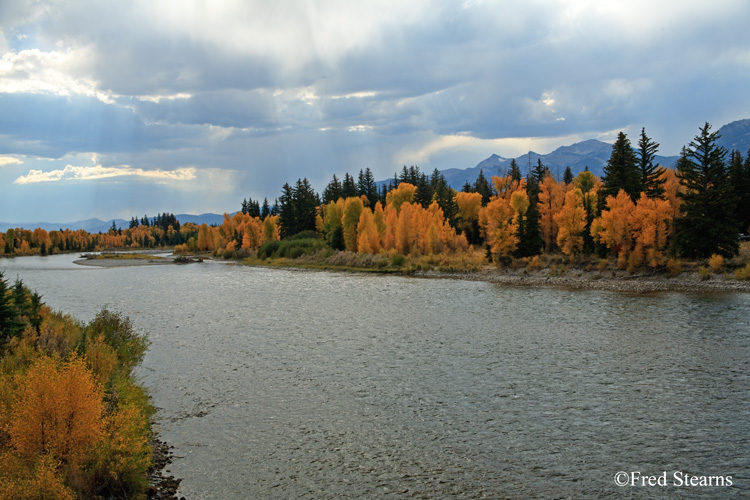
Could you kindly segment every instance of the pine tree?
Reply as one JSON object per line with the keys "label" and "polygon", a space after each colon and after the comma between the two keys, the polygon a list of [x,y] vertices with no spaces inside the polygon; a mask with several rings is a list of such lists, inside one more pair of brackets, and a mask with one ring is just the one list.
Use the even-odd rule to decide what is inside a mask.
{"label": "pine tree", "polygon": [[725,162],[726,150],[716,144],[718,133],[710,131],[711,125],[706,123],[691,143],[677,165],[677,175],[686,191],[677,195],[682,198],[681,215],[676,221],[675,242],[681,255],[688,257],[706,258],[715,253],[728,257],[738,253],[737,223],[734,218],[735,202],[733,190],[730,184]]}
{"label": "pine tree", "polygon": [[358,192],[356,184],[353,177],[346,171],[342,186],[341,197],[345,198],[354,197],[358,196]]}
{"label": "pine tree", "polygon": [[642,128],[641,135],[638,144],[638,150],[636,151],[637,163],[640,172],[641,184],[641,191],[646,193],[646,197],[663,199],[665,191],[664,186],[665,180],[662,176],[664,169],[654,165],[653,161],[658,150],[659,144],[651,140],[645,133],[645,128]]}
{"label": "pine tree", "polygon": [[265,220],[265,218],[269,216],[271,214],[271,210],[269,206],[268,199],[264,197],[264,200],[261,211],[261,219]]}
{"label": "pine tree", "polygon": [[371,207],[378,201],[378,191],[374,177],[369,167],[364,170],[364,172],[360,170],[357,184],[358,190],[358,194],[366,196],[369,202]]}
{"label": "pine tree", "polygon": [[729,174],[730,182],[733,188],[736,199],[736,203],[735,218],[738,223],[738,232],[747,234],[750,230],[750,149],[744,162],[739,151],[732,151],[729,167]]}
{"label": "pine tree", "polygon": [[482,196],[482,205],[485,206],[489,203],[490,199],[492,196],[492,189],[490,184],[487,180],[483,173],[481,168],[478,176],[474,184],[474,192],[480,193]]}
{"label": "pine tree", "polygon": [[330,202],[336,202],[342,195],[342,185],[341,181],[337,177],[334,173],[332,179],[324,189],[322,197],[324,205]]}
{"label": "pine tree", "polygon": [[522,175],[520,170],[515,159],[511,159],[509,175],[514,182],[520,182],[522,178]]}
{"label": "pine tree", "polygon": [[621,188],[630,196],[633,201],[637,200],[641,191],[641,176],[637,164],[636,157],[630,142],[625,133],[619,132],[618,137],[613,145],[611,155],[607,164],[604,168],[603,185],[602,195],[606,198],[606,196],[616,196]]}
{"label": "pine tree", "polygon": [[570,166],[566,166],[563,177],[563,182],[567,185],[568,185],[572,182],[573,182],[574,177]]}
{"label": "pine tree", "polygon": [[534,176],[535,176],[538,183],[541,184],[546,176],[551,174],[549,168],[542,163],[541,158],[538,158],[536,166],[532,170]]}

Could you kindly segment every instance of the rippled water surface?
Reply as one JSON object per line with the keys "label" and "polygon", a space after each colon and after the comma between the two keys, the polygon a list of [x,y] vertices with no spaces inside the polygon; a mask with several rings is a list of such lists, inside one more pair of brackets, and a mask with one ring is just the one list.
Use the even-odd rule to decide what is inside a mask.
{"label": "rippled water surface", "polygon": [[[636,294],[505,287],[481,282],[247,268],[214,263],[104,269],[75,266],[73,256],[0,260],[0,270],[39,291],[49,305],[89,321],[104,304],[129,315],[140,330],[148,332],[152,343],[141,373],[159,409],[161,435],[176,448],[170,473],[183,478],[181,494],[189,498],[536,498],[749,497],[750,488],[750,294]],[[733,487],[617,487],[613,478],[618,471],[673,477],[675,471],[698,476],[732,476]]]}

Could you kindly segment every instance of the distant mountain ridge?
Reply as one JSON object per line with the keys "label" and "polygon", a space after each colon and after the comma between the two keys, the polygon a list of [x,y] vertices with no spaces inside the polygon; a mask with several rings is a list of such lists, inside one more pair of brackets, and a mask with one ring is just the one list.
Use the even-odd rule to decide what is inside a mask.
{"label": "distant mountain ridge", "polygon": [[[541,154],[531,151],[514,159],[523,173],[534,167],[540,159],[550,170],[557,179],[561,179],[566,167],[570,165],[572,173],[576,175],[587,168],[597,176],[603,176],[603,170],[611,155],[613,145],[594,138],[567,146],[562,146],[548,154]],[[441,171],[452,189],[461,190],[466,182],[473,184],[481,170],[488,180],[493,176],[503,176],[509,173],[511,159],[494,154],[472,167],[464,169],[454,168]],[[750,118],[727,123],[718,130],[719,138],[716,143],[730,152],[737,149],[744,157],[750,154]],[[654,158],[656,163],[673,169],[680,156],[664,156],[658,155]],[[636,147],[637,139],[631,142]],[[387,183],[389,179],[380,183]]]}
{"label": "distant mountain ridge", "polygon": [[[21,228],[31,230],[38,228],[48,231],[55,231],[67,229],[72,230],[77,230],[82,229],[89,233],[108,232],[112,225],[113,219],[103,220],[96,218],[92,218],[84,220],[72,222],[59,223],[39,222],[22,222],[18,223],[0,222],[0,231],[4,232],[10,229]],[[189,222],[198,225],[204,224],[211,225],[221,225],[224,219],[223,214],[205,213],[200,215],[184,214],[179,214],[175,215],[180,224],[184,224]],[[124,229],[129,227],[130,221],[122,219],[114,219],[116,227]]]}
{"label": "distant mountain ridge", "polygon": [[[561,179],[566,167],[570,166],[574,175],[587,168],[596,175],[602,176],[604,167],[609,159],[612,149],[612,144],[592,139],[566,146],[562,146],[548,154],[541,154],[531,151],[514,159],[523,173],[536,165],[539,159],[547,166],[556,178]],[[473,184],[481,171],[488,180],[493,176],[505,176],[509,171],[511,159],[494,154],[472,167],[466,168],[452,168],[441,171],[449,185],[460,192],[466,182]],[[93,218],[80,221],[64,223],[32,222],[18,223],[0,222],[0,231],[4,232],[11,228],[34,229],[38,227],[48,231],[63,229],[77,230],[83,229],[90,233],[106,232],[112,227],[112,220],[102,220]],[[718,131],[720,137],[717,143],[728,151],[737,150],[745,157],[750,153],[750,119],[741,119],[722,126]],[[205,213],[200,215],[182,214],[175,215],[182,225],[189,222],[196,224],[220,225],[223,221],[223,214]],[[655,160],[660,165],[673,168],[679,156],[657,156]],[[115,225],[119,228],[127,228],[130,222],[123,219],[115,219]],[[392,179],[375,182],[379,186],[389,183]],[[631,142],[635,147],[638,141],[631,138]]]}

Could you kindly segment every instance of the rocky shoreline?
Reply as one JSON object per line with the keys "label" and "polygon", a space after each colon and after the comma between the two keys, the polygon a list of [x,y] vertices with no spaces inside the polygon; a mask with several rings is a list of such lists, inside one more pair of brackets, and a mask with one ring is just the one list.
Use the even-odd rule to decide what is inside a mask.
{"label": "rocky shoreline", "polygon": [[673,291],[701,293],[722,293],[733,292],[750,293],[750,281],[740,281],[720,275],[705,279],[686,273],[673,277],[657,274],[648,274],[632,275],[623,271],[604,273],[571,270],[563,274],[551,275],[549,270],[534,271],[505,269],[487,267],[481,271],[464,273],[460,272],[422,271],[414,273],[415,276],[430,278],[446,278],[488,282],[516,286],[537,287],[541,286],[574,289],[582,289],[645,293],[650,292]]}
{"label": "rocky shoreline", "polygon": [[[164,471],[166,467],[172,460],[171,446],[154,436],[151,443],[154,449],[152,466],[148,474],[149,488],[147,494],[149,499],[154,500],[178,500],[177,494],[181,479],[177,479],[169,475],[164,475]],[[185,497],[179,497],[179,500],[185,500]]]}

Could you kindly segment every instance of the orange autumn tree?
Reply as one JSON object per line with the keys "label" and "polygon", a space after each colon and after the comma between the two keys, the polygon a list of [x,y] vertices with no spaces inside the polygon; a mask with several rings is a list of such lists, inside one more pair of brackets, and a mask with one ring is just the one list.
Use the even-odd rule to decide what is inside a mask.
{"label": "orange autumn tree", "polygon": [[458,192],[455,197],[455,201],[458,208],[458,217],[459,221],[458,228],[467,238],[471,243],[476,243],[478,239],[479,221],[479,213],[482,207],[482,195],[479,193],[474,193]]}
{"label": "orange autumn tree", "polygon": [[379,252],[380,248],[380,238],[376,224],[372,213],[369,208],[365,207],[362,211],[357,227],[357,251],[360,253],[367,253],[374,254]]}
{"label": "orange autumn tree", "polygon": [[390,206],[394,208],[397,213],[399,213],[402,205],[404,202],[412,203],[417,187],[409,183],[402,182],[394,189],[387,193],[386,198],[386,206]]}
{"label": "orange autumn tree", "polygon": [[482,208],[479,214],[479,223],[482,233],[485,238],[490,249],[490,253],[495,261],[499,261],[508,258],[516,248],[518,243],[517,231],[518,227],[514,211],[510,204],[510,200],[499,196],[494,196],[486,206]]}
{"label": "orange autumn tree", "polygon": [[644,192],[636,204],[635,210],[631,214],[630,221],[633,231],[635,247],[632,256],[631,265],[637,267],[644,261],[651,267],[656,267],[662,264],[663,258],[663,253],[666,248],[673,229],[673,212],[669,201],[656,198],[648,198]]}
{"label": "orange autumn tree", "polygon": [[342,218],[343,236],[344,243],[346,251],[356,252],[358,247],[358,241],[357,228],[364,206],[361,198],[357,197],[350,197],[345,200],[344,205]]}
{"label": "orange autumn tree", "polygon": [[560,212],[553,216],[554,221],[556,222],[559,228],[557,236],[557,243],[563,253],[571,257],[582,251],[584,242],[583,235],[586,225],[586,214],[583,203],[583,194],[579,188],[575,188],[568,191],[565,196],[565,202]]}
{"label": "orange autumn tree", "polygon": [[631,223],[631,215],[634,209],[635,205],[629,195],[622,188],[616,196],[606,196],[606,209],[602,211],[601,216],[592,222],[591,233],[593,239],[607,246],[618,260],[618,267],[622,268],[626,267],[626,260],[631,250],[632,245],[633,231]]}
{"label": "orange autumn tree", "polygon": [[552,252],[557,244],[557,239],[559,227],[554,215],[560,212],[563,206],[565,198],[565,188],[564,184],[559,184],[552,175],[547,175],[540,184],[538,209],[540,214],[540,227],[544,241],[545,251]]}
{"label": "orange autumn tree", "polygon": [[9,426],[9,433],[12,445],[22,457],[31,460],[43,455],[50,455],[72,469],[80,467],[82,461],[89,456],[103,436],[103,393],[82,359],[74,357],[62,365],[51,357],[41,357],[27,372],[21,383],[18,398],[13,410],[12,419]]}

